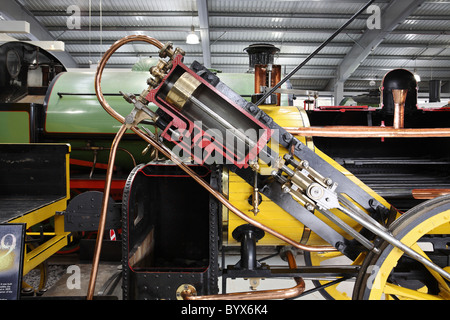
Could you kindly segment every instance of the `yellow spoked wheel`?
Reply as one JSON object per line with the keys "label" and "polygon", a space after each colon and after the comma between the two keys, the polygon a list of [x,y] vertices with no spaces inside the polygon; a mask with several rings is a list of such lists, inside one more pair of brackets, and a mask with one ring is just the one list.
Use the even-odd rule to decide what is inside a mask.
{"label": "yellow spoked wheel", "polygon": [[[410,258],[400,250],[385,242],[379,244],[380,254],[370,253],[364,261],[356,283],[353,298],[363,300],[401,300],[405,299],[422,300],[450,300],[450,282],[434,271],[427,268],[422,264]],[[393,223],[390,228],[393,235],[399,240],[445,270],[449,272],[450,242],[450,196],[443,196],[423,203],[407,212]]]}

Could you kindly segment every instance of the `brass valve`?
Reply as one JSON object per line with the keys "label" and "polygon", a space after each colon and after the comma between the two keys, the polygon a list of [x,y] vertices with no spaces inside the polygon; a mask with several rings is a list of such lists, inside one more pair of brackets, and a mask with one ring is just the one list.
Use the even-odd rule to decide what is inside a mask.
{"label": "brass valve", "polygon": [[176,55],[180,54],[184,56],[185,55],[185,51],[177,47],[174,51],[173,48],[173,44],[170,42],[168,42],[160,49],[159,54],[160,57],[163,58],[169,57],[170,60],[174,60],[173,59]]}
{"label": "brass valve", "polygon": [[[179,48],[173,49],[173,45],[171,42],[167,42],[160,50],[159,53],[160,59],[156,66],[151,67],[149,71],[153,78],[149,78],[147,81],[147,84],[152,87],[155,88],[160,84],[162,80],[171,69],[173,65],[173,59],[178,55],[185,55],[185,51]],[[169,60],[162,60],[165,58],[169,58]]]}

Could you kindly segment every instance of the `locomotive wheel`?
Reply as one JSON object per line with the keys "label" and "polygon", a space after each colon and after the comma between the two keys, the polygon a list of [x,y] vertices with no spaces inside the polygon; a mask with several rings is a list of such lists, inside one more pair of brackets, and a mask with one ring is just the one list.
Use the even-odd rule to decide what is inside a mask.
{"label": "locomotive wheel", "polygon": [[[365,260],[355,284],[353,299],[364,300],[403,299],[422,300],[450,300],[450,283],[436,272],[428,269],[418,262],[404,255],[402,251],[385,242],[380,242],[380,254],[369,253]],[[448,240],[450,225],[450,194],[423,203],[411,209],[392,224],[391,231],[394,236],[408,246],[449,272],[449,244]],[[433,236],[444,239],[444,244],[437,247],[433,244],[432,249],[425,252],[420,248],[425,243],[431,240]]]}

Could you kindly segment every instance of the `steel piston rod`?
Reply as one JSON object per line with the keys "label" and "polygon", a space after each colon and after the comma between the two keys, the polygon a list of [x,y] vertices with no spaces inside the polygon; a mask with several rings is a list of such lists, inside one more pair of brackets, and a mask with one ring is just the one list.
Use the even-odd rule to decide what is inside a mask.
{"label": "steel piston rod", "polygon": [[[233,135],[235,137],[245,145],[249,147],[249,149],[257,148],[257,143],[252,140],[237,128],[221,117],[207,106],[195,97],[192,95],[187,99],[198,107],[212,118],[219,122],[225,129],[230,131]],[[244,153],[237,147],[235,151],[245,158],[245,151]],[[270,159],[274,162],[274,158],[271,157]],[[266,152],[265,155],[267,157],[269,156]],[[259,151],[264,152],[264,149]]]}
{"label": "steel piston rod", "polygon": [[[183,170],[232,212],[247,222],[271,234],[296,248],[307,251],[317,252],[336,251],[336,248],[329,246],[311,246],[301,244],[249,217],[233,205],[223,195],[213,188],[186,165],[168,148],[160,143],[156,138],[143,132],[134,125],[130,125],[130,129],[140,137],[154,147],[171,160]],[[122,124],[121,130],[117,134],[113,144],[117,146],[127,127],[125,118],[110,106],[104,97],[101,88],[101,79],[104,68],[111,55],[118,49],[125,44],[134,41],[142,41],[147,42],[161,49],[164,46],[158,40],[144,35],[129,36],[117,41],[106,51],[97,68],[94,84],[97,97],[99,102],[106,112]],[[94,296],[95,284],[97,276],[99,260],[102,244],[102,239],[98,236],[95,250],[92,270],[87,293],[87,300],[92,300]],[[107,173],[107,181],[105,185],[104,199],[108,199],[110,190],[110,182],[112,178],[112,168],[115,158],[115,153],[111,152]],[[107,211],[106,201],[103,202],[99,226],[99,232],[103,233],[105,226]]]}
{"label": "steel piston rod", "polygon": [[[389,230],[383,226],[377,221],[365,213],[359,210],[359,208],[350,201],[346,199],[343,194],[336,194],[338,200],[339,200],[338,204],[333,206],[376,235],[402,251],[407,255],[435,271],[445,278],[450,280],[450,274],[414,250],[404,244],[393,236]],[[368,249],[377,251],[379,249],[372,246],[374,245],[358,233],[325,208],[318,208],[320,212],[326,216],[332,221],[354,237],[358,241]],[[295,173],[287,167],[283,165],[282,169],[290,175],[294,175]],[[291,163],[298,167],[299,165],[296,161],[290,160]],[[331,209],[332,207],[327,208]]]}
{"label": "steel piston rod", "polygon": [[[197,175],[176,156],[173,153],[170,149],[162,144],[154,137],[143,132],[136,127],[132,125],[130,129],[161,152],[170,159],[201,185],[217,199],[235,214],[246,221],[281,239],[299,249],[310,251],[335,251],[335,247],[318,247],[302,245],[256,221],[247,216],[234,206],[220,193],[213,189],[210,185]],[[339,209],[359,223],[364,227],[375,234],[401,250],[411,257],[434,270],[445,278],[450,280],[450,274],[446,272],[430,261],[395,238],[390,232],[386,232],[381,225],[379,226],[375,223],[370,222],[359,215],[339,205]],[[105,110],[117,120],[123,124],[125,123],[125,119],[108,105],[102,94],[100,84],[101,75],[106,62],[112,54],[115,51],[122,45],[131,41],[146,41],[156,45],[154,39],[150,40],[141,36],[142,37],[128,37],[123,40],[116,43],[107,51],[101,61],[97,70],[95,84],[96,93],[100,103]],[[88,294],[88,299],[92,299],[95,284],[96,272],[92,273],[90,281],[90,286]],[[99,243],[96,252],[96,256],[100,255],[101,239],[97,239]],[[110,162],[114,162],[114,156],[110,158]],[[105,190],[105,198],[110,191]],[[108,175],[112,174],[112,170],[108,170]],[[98,264],[98,260],[94,260],[94,265]],[[99,229],[105,228],[102,223]],[[105,209],[101,211],[106,215]],[[120,133],[118,139],[115,140],[120,140]]]}
{"label": "steel piston rod", "polygon": [[353,219],[367,229],[392,245],[396,247],[415,260],[430,268],[438,273],[445,278],[450,281],[450,274],[426,258],[397,239],[387,230],[380,224],[378,222],[374,221],[371,222],[350,210],[342,206],[341,205],[338,209]]}
{"label": "steel piston rod", "polygon": [[363,236],[357,231],[340,219],[334,214],[328,210],[316,209],[320,212],[325,216],[331,221],[334,223],[355,239],[367,249],[370,251],[375,251],[373,252],[379,253],[379,249],[375,247],[373,243]]}

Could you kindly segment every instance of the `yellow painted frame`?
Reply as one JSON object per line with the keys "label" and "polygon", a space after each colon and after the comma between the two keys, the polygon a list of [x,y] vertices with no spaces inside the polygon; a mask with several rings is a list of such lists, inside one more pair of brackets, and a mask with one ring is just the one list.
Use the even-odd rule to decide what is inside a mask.
{"label": "yellow painted frame", "polygon": [[[252,193],[253,187],[247,183],[236,174],[229,172],[227,177],[223,182],[223,188],[230,201],[243,212],[247,214],[257,221],[269,226],[288,237],[304,244],[313,245],[329,245],[317,235],[312,232],[292,216],[272,202],[264,196],[262,196],[263,201],[260,206],[260,212],[256,217],[250,212],[252,206],[247,200]],[[305,111],[296,107],[273,107],[261,106],[261,109],[273,118],[281,127],[309,127],[309,121]],[[320,157],[331,165],[351,180],[359,187],[370,194],[374,198],[388,208],[391,207],[389,203],[334,160],[315,147],[312,140],[308,137],[296,137],[303,143],[311,149]],[[224,208],[223,223],[227,230],[226,239],[228,245],[240,245],[232,236],[232,231],[237,227],[245,223],[244,221]],[[287,243],[271,235],[267,235],[257,243],[259,244],[271,246],[284,245]],[[337,210],[331,210],[352,227],[357,229],[362,227]],[[260,173],[264,175],[269,175],[272,170],[260,161]],[[279,145],[279,155],[282,156],[289,151]],[[330,226],[344,236],[349,237],[344,233],[331,222]],[[325,221],[328,219],[316,212],[319,217]]]}
{"label": "yellow painted frame", "polygon": [[[66,196],[48,205],[38,209],[32,212],[8,221],[8,223],[21,223],[26,224],[27,231],[31,227],[36,225],[50,218],[54,217],[54,232],[52,237],[44,243],[29,252],[24,251],[24,256],[23,275],[25,275],[67,245],[68,245],[71,240],[71,233],[64,230],[64,216],[59,213],[66,210],[68,201],[70,197],[70,166],[69,162],[70,156],[70,145],[68,151],[69,152],[65,155],[66,177]],[[32,235],[28,231],[26,235]]]}

